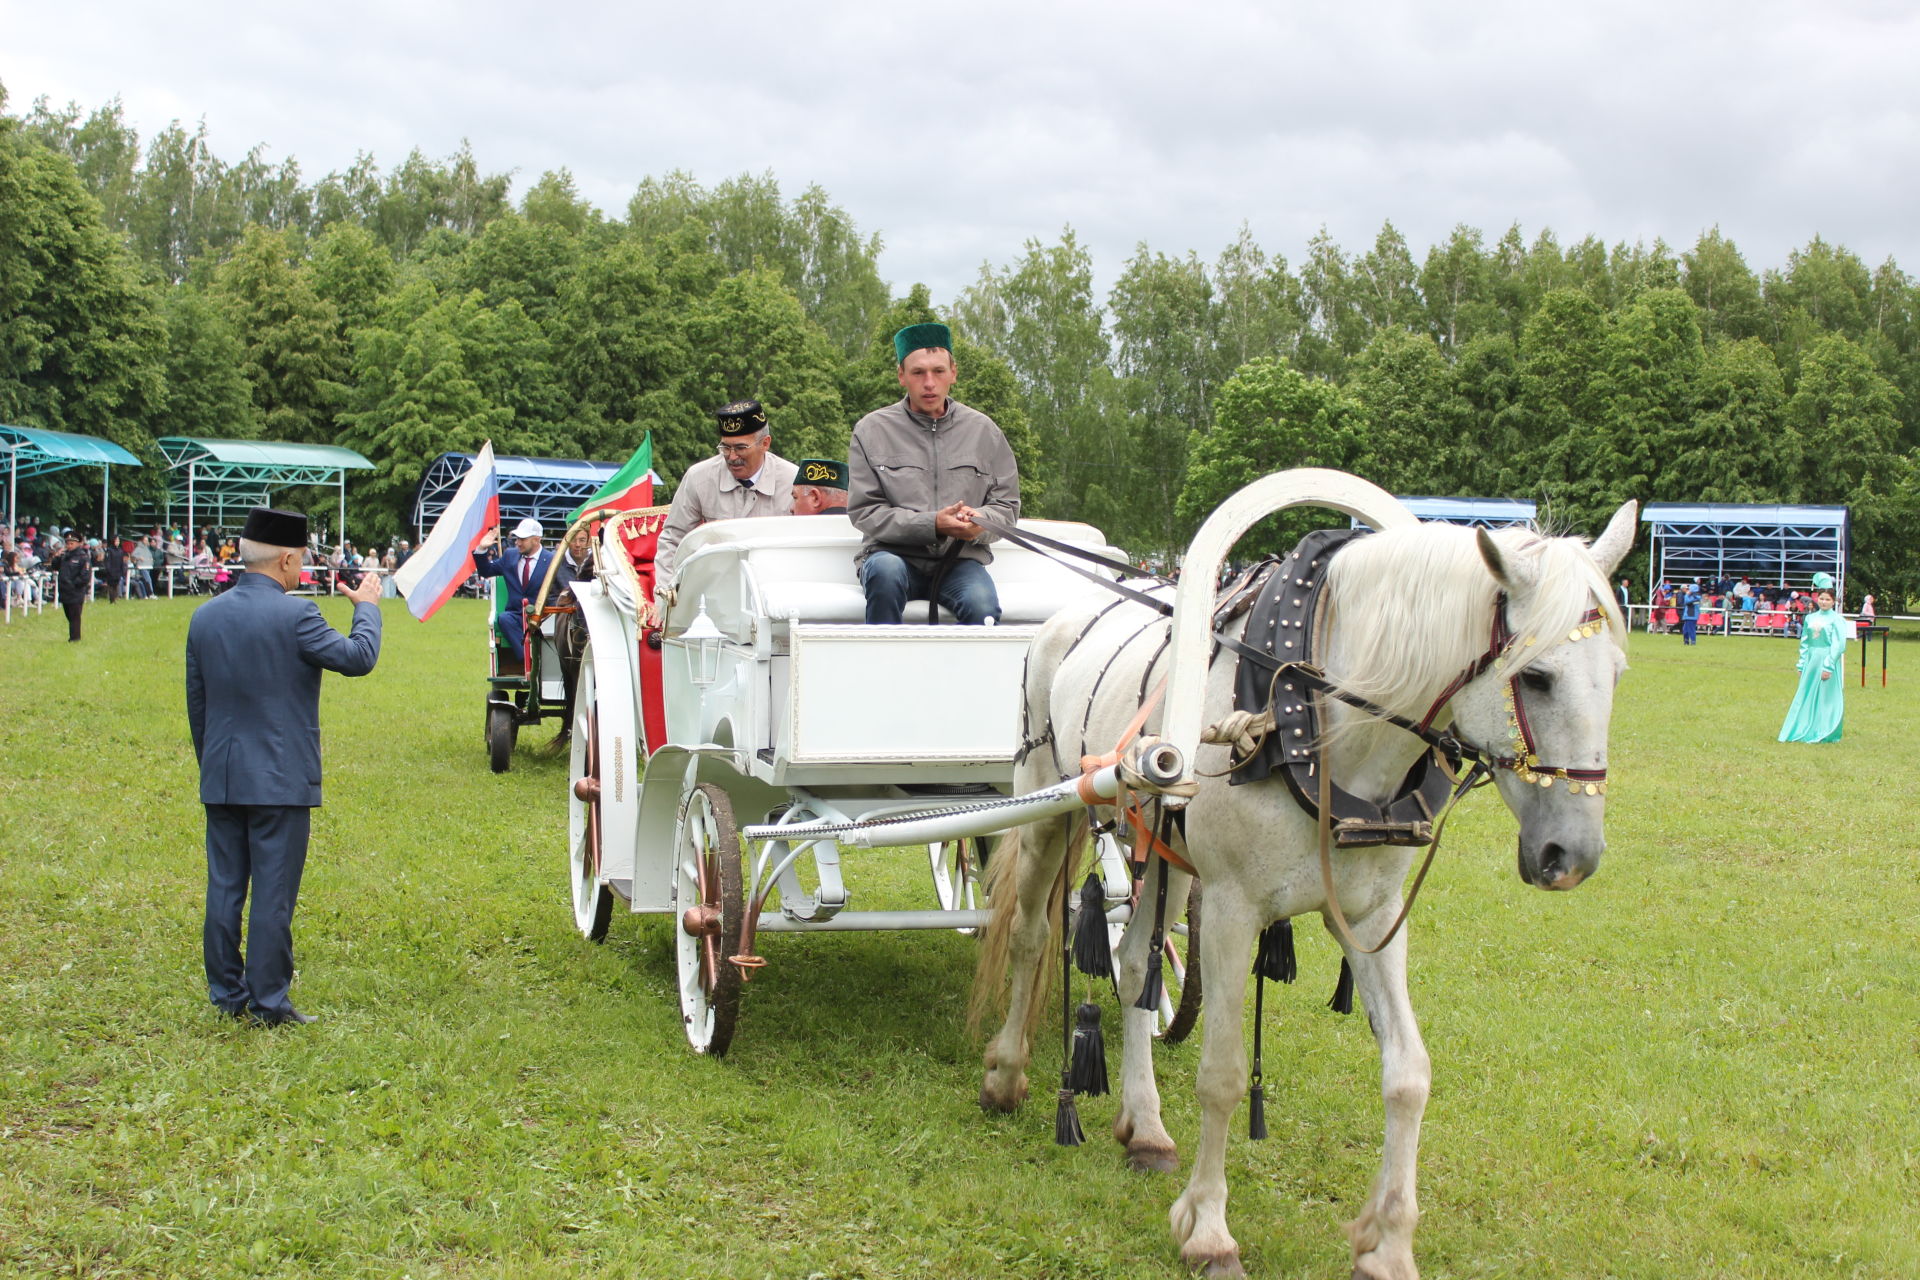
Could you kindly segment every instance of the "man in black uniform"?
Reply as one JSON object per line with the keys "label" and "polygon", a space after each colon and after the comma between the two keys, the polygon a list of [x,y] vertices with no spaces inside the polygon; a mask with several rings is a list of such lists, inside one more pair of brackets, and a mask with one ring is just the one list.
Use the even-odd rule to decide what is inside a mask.
{"label": "man in black uniform", "polygon": [[70,530],[65,534],[64,549],[54,557],[58,598],[69,623],[69,642],[79,642],[82,637],[82,614],[91,583],[93,568],[92,558],[76,531]]}
{"label": "man in black uniform", "polygon": [[[321,761],[318,708],[323,669],[354,676],[370,673],[377,661],[381,632],[378,575],[363,574],[353,588],[337,588],[355,604],[351,634],[343,636],[326,622],[313,600],[287,594],[299,582],[307,536],[307,517],[299,514],[255,507],[238,542],[244,571],[230,589],[200,607],[191,618],[186,648],[187,705],[206,818],[208,877],[203,950],[210,999],[221,1011],[271,1024],[313,1022],[290,1003],[289,988],[294,970],[290,926],[307,852],[312,809],[321,804]],[[246,955],[241,952],[241,913],[251,890]]]}

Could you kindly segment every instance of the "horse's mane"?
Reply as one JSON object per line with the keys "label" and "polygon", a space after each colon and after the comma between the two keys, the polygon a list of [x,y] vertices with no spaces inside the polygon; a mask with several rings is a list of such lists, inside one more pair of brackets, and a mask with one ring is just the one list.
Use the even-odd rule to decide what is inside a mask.
{"label": "horse's mane", "polygon": [[[1329,564],[1327,582],[1333,622],[1343,635],[1328,672],[1345,687],[1387,709],[1419,715],[1489,644],[1497,585],[1480,553],[1474,529],[1442,523],[1423,523],[1384,531],[1353,541]],[[1587,611],[1599,605],[1618,645],[1625,646],[1625,626],[1603,576],[1580,538],[1546,536],[1535,528],[1515,527],[1490,533],[1512,576],[1534,583],[1521,600],[1509,600],[1508,622],[1516,636],[1540,636],[1542,644],[1518,647],[1502,671],[1515,674],[1579,624]]]}

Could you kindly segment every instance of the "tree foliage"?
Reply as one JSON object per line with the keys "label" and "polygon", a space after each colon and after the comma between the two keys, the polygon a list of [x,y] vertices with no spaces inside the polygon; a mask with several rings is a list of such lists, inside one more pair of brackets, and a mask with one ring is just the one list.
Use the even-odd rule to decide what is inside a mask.
{"label": "tree foliage", "polygon": [[[348,442],[376,464],[350,482],[356,525],[378,535],[405,527],[418,474],[434,455],[491,438],[502,451],[623,461],[649,431],[667,484],[712,449],[712,408],[747,395],[768,404],[782,453],[843,455],[852,422],[898,395],[890,335],[905,323],[942,318],[954,327],[959,397],[999,421],[1020,459],[1029,514],[1091,520],[1139,554],[1176,555],[1212,502],[1264,469],[1305,461],[1352,468],[1399,492],[1535,498],[1556,524],[1590,534],[1621,499],[1842,503],[1852,508],[1859,569],[1892,598],[1920,590],[1920,291],[1895,261],[1875,266],[1817,235],[1776,266],[1751,265],[1717,227],[1684,248],[1459,225],[1434,245],[1413,246],[1390,220],[1356,253],[1321,229],[1288,260],[1242,227],[1218,253],[1138,244],[1125,262],[1101,264],[1069,226],[1054,241],[1028,240],[950,301],[916,286],[893,298],[877,267],[882,242],[815,185],[789,196],[771,172],[704,183],[684,171],[643,178],[619,217],[594,207],[564,167],[515,186],[463,147],[441,160],[414,151],[389,169],[367,154],[313,181],[262,144],[224,160],[205,122],[173,122],[143,141],[116,99],[92,111],[42,102],[0,121],[0,419],[107,436],[150,458],[156,435],[179,434]],[[38,480],[28,500],[86,511],[90,479]],[[161,482],[152,470],[114,483],[131,505]]]}

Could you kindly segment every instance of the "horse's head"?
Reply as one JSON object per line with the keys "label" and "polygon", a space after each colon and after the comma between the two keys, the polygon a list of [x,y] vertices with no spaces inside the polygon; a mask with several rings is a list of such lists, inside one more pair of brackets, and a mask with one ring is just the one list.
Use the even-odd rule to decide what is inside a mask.
{"label": "horse's head", "polygon": [[1522,545],[1480,533],[1480,555],[1505,594],[1512,643],[1490,669],[1453,699],[1456,733],[1503,762],[1494,777],[1504,800],[1519,820],[1518,870],[1525,882],[1546,889],[1573,889],[1595,871],[1605,846],[1603,825],[1608,755],[1607,736],[1615,686],[1624,666],[1624,625],[1606,583],[1631,544],[1636,503],[1626,503],[1590,551],[1572,538],[1536,538]]}

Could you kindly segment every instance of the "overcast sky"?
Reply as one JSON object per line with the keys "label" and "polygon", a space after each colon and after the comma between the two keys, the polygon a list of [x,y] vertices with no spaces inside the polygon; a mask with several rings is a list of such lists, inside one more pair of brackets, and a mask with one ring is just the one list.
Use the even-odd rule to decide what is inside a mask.
{"label": "overcast sky", "polygon": [[1547,0],[1323,4],[1219,0],[1204,6],[1119,0],[930,5],[815,3],[556,4],[338,0],[321,4],[0,0],[0,75],[17,115],[41,95],[94,107],[117,94],[144,139],[171,120],[206,121],[216,154],[235,161],[254,143],[298,160],[309,182],[367,152],[389,167],[415,147],[440,158],[469,138],[483,170],[514,170],[520,191],[546,169],[568,167],[585,196],[618,217],[640,178],[684,168],[704,183],[771,169],[789,196],[816,182],[886,247],[880,266],[897,292],[923,280],[946,302],[988,262],[1008,264],[1030,237],[1052,242],[1069,223],[1092,250],[1103,288],[1142,240],[1158,251],[1215,257],[1245,220],[1262,246],[1297,263],[1320,225],[1355,253],[1391,218],[1420,256],[1459,222],[1483,228],[1490,242],[1516,220],[1529,241],[1547,226],[1567,245],[1590,233],[1610,242],[1661,237],[1680,250],[1717,223],[1758,272],[1819,233],[1876,264],[1889,256],[1920,270],[1920,6],[1909,2],[1628,1],[1562,6]]}

